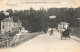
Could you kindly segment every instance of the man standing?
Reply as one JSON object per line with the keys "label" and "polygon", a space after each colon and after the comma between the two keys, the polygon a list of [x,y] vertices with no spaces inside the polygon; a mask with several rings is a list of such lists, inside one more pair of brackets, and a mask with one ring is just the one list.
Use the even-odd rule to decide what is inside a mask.
{"label": "man standing", "polygon": [[53,29],[51,29],[50,34],[51,36],[53,33]]}

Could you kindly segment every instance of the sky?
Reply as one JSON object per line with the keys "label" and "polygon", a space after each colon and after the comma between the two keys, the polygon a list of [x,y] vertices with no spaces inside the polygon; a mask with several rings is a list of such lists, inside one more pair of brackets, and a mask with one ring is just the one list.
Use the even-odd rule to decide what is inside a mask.
{"label": "sky", "polygon": [[41,8],[47,9],[50,8],[54,7],[58,8],[62,8],[66,7],[71,8],[75,8],[80,7],[80,3],[79,5],[80,0],[73,0],[75,1],[71,0],[45,0],[47,1],[43,0],[32,0],[34,1],[28,0],[0,0],[0,11],[8,9],[19,10],[23,10],[31,8],[31,7],[37,10]]}

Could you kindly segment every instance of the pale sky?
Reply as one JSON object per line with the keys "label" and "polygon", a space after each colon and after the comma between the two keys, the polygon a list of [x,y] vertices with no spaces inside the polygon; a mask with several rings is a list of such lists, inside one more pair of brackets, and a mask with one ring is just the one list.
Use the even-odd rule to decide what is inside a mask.
{"label": "pale sky", "polygon": [[80,7],[80,3],[79,5],[80,0],[73,0],[75,1],[71,0],[48,0],[50,1],[46,0],[48,1],[41,0],[43,1],[38,0],[36,1],[37,0],[32,1],[28,0],[0,0],[0,11],[3,10],[9,9],[18,10],[22,10],[31,8],[31,7],[37,10],[41,8],[45,8],[45,9],[53,7],[60,8],[65,7],[72,8],[70,7],[75,8]]}

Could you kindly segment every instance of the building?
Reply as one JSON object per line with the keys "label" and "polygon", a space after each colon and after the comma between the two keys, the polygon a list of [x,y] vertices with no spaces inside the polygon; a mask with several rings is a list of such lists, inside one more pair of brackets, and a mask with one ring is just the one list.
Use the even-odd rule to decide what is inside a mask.
{"label": "building", "polygon": [[22,26],[22,22],[18,19],[16,22],[12,19],[14,18],[9,17],[4,19],[1,21],[1,32],[4,33],[10,31],[17,30],[18,28],[18,32],[19,30]]}
{"label": "building", "polygon": [[58,24],[58,28],[59,32],[60,30],[64,31],[66,29],[68,29],[66,28],[70,25],[68,24],[70,23],[62,22]]}
{"label": "building", "polygon": [[50,19],[56,18],[56,16],[52,15],[54,16],[49,16]]}

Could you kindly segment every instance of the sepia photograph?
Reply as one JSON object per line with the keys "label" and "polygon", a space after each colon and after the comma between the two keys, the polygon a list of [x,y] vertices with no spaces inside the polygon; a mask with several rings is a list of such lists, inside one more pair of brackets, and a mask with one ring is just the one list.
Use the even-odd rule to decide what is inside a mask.
{"label": "sepia photograph", "polygon": [[78,0],[72,1],[74,0],[40,0],[42,1],[36,0],[32,0],[34,1],[28,0],[0,0],[0,52],[80,52],[80,3],[79,3],[80,1]]}

